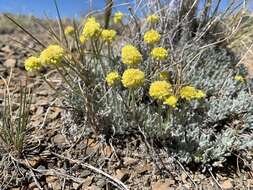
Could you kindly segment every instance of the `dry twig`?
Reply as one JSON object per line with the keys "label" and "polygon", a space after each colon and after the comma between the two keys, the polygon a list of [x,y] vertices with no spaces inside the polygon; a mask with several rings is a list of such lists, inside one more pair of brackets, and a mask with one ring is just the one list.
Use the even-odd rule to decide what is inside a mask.
{"label": "dry twig", "polygon": [[51,152],[53,155],[58,157],[59,158],[69,160],[71,162],[82,166],[96,172],[97,173],[102,175],[109,179],[111,183],[120,189],[124,190],[128,190],[127,186],[123,183],[117,179],[114,178],[108,174],[101,170],[91,165],[86,163],[82,163],[78,160],[74,160],[74,159],[63,156],[53,152]]}

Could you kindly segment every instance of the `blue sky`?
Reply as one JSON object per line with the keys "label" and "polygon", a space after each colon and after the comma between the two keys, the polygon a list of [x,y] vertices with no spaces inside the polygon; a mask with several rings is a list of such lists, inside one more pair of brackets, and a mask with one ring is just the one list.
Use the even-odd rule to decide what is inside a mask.
{"label": "blue sky", "polygon": [[[56,18],[56,13],[54,4],[53,0],[0,0],[0,13],[3,12],[9,12],[19,14],[27,14],[34,15],[38,17],[44,17],[46,12],[46,14],[50,17],[52,18]],[[57,3],[59,7],[62,16],[65,17],[76,17],[80,16],[81,13],[84,13],[89,10],[89,2],[92,1],[92,8],[94,9],[98,9],[103,8],[104,4],[104,0],[57,0]],[[226,6],[229,0],[222,0],[222,7]],[[116,0],[116,3],[123,3],[128,1],[130,0]]]}
{"label": "blue sky", "polygon": [[[44,17],[45,13],[50,17],[56,17],[56,11],[53,0],[0,0],[0,13],[3,12],[8,12],[20,14],[29,14],[34,15],[38,17]],[[82,13],[85,13],[88,9],[89,11],[89,4],[90,0],[57,0],[57,3],[59,7],[62,16],[67,17],[73,17],[78,16]],[[104,0],[93,0],[93,8],[96,9],[102,8],[104,4]]]}

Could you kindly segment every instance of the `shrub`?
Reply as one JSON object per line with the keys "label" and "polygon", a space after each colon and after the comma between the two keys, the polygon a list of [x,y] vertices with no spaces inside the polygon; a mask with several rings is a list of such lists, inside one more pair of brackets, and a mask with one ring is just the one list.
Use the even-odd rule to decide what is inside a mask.
{"label": "shrub", "polygon": [[[122,26],[123,31],[128,31],[124,36],[112,38],[105,43],[102,26],[94,17],[88,17],[81,31],[74,25],[75,30],[72,36],[74,42],[74,48],[69,45],[68,38],[56,41],[52,52],[52,44],[41,52],[38,58],[41,62],[41,67],[50,67],[57,70],[66,84],[58,94],[63,96],[71,110],[73,120],[83,128],[91,128],[96,135],[102,134],[109,135],[143,132],[151,139],[158,138],[174,156],[187,163],[194,161],[204,164],[212,163],[216,161],[223,162],[229,154],[252,148],[252,138],[253,112],[252,97],[249,90],[247,81],[235,80],[236,75],[246,76],[243,66],[237,67],[238,59],[221,43],[226,40],[217,34],[217,26],[227,17],[226,12],[219,14],[216,8],[212,13],[205,4],[202,15],[196,17],[196,13],[188,12],[183,9],[178,15],[171,10],[171,3],[168,7],[164,4],[162,8],[156,5],[150,7],[159,7],[156,22],[151,22],[150,17],[141,22],[138,21],[143,19],[134,14],[127,24],[121,20],[127,21],[126,14],[115,13],[114,22]],[[39,72],[36,61],[36,67],[30,66],[35,72]],[[162,48],[156,53],[152,52],[153,48]],[[41,77],[53,88],[49,81],[43,76]],[[61,24],[62,32],[64,36],[64,29]],[[147,31],[153,31],[147,36]],[[179,19],[170,19],[179,16]],[[133,30],[128,26],[134,26]],[[193,11],[198,9],[193,7]],[[121,83],[119,81],[122,76]]]}

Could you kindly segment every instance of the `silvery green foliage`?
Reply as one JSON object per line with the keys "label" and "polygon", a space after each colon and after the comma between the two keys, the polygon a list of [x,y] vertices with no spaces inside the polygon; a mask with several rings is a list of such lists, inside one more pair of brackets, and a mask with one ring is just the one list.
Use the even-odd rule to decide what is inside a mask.
{"label": "silvery green foliage", "polygon": [[[159,139],[164,145],[171,155],[178,157],[182,162],[198,162],[203,164],[218,163],[222,163],[234,152],[239,152],[242,150],[250,150],[253,146],[253,99],[250,93],[248,83],[238,82],[234,78],[237,73],[246,76],[245,70],[242,66],[237,67],[238,60],[226,48],[212,45],[207,48],[200,48],[215,41],[207,42],[202,39],[194,43],[189,42],[183,55],[181,51],[184,47],[177,42],[181,40],[179,35],[174,35],[173,31],[179,31],[172,28],[175,25],[171,24],[167,28],[161,25],[156,26],[158,31],[164,34],[162,46],[171,50],[171,57],[164,63],[165,68],[171,73],[171,83],[173,84],[176,74],[171,59],[173,56],[176,63],[181,64],[183,69],[182,76],[182,83],[192,85],[206,92],[207,97],[200,101],[190,101],[180,100],[176,109],[170,110],[165,106],[160,106],[148,96],[148,90],[151,81],[147,81],[144,86],[134,92],[135,101],[133,106],[131,106],[132,102],[128,102],[129,98],[129,91],[120,85],[114,88],[104,88],[103,81],[101,81],[102,72],[95,77],[96,84],[89,87],[90,93],[96,88],[93,98],[93,109],[99,119],[99,125],[105,135],[113,136],[143,133],[150,139]],[[155,67],[149,55],[150,47],[143,43],[143,33],[150,29],[144,24],[140,32],[123,44],[132,43],[141,51],[144,61],[140,64],[139,68],[147,73],[151,71],[155,71]],[[78,106],[87,104],[73,94],[71,97],[72,104],[77,107],[72,116],[82,115],[85,117],[85,109]],[[126,68],[121,63],[118,57],[116,69],[122,74]],[[165,15],[164,21],[170,17]],[[87,127],[84,121],[83,127]],[[171,45],[169,42],[176,43]],[[100,85],[98,88],[94,85]],[[171,36],[175,36],[174,40]]]}
{"label": "silvery green foliage", "polygon": [[[225,49],[213,47],[204,52],[196,62],[184,68],[184,79],[185,83],[193,85],[207,92],[207,98],[202,101],[181,102],[177,109],[167,116],[166,113],[168,109],[164,107],[162,111],[165,116],[160,118],[157,107],[151,99],[143,102],[135,110],[127,111],[118,96],[116,106],[109,106],[115,110],[108,108],[109,113],[111,110],[111,120],[114,121],[114,132],[126,134],[127,132],[136,130],[139,127],[147,133],[151,137],[157,137],[166,144],[169,151],[183,162],[199,162],[204,164],[216,162],[221,163],[232,153],[242,150],[250,150],[253,146],[253,137],[252,133],[253,125],[253,99],[249,91],[247,83],[237,81],[233,78],[237,74],[246,75],[244,68],[241,65],[238,69],[236,66],[237,61],[234,56]],[[141,89],[137,94],[142,95]],[[128,93],[124,89],[122,93]],[[133,114],[137,120],[133,120]],[[159,124],[161,118],[163,124]],[[185,64],[187,65],[187,56]],[[123,89],[115,89],[121,91]]]}
{"label": "silvery green foliage", "polygon": [[[145,84],[144,88],[135,91],[136,102],[134,107],[130,106],[131,102],[126,104],[129,95],[129,91],[121,86],[109,89],[104,89],[101,87],[94,97],[94,109],[101,122],[100,125],[105,135],[127,135],[143,132],[150,138],[158,138],[165,146],[172,155],[178,157],[183,163],[196,162],[204,164],[215,163],[221,163],[226,161],[226,157],[231,155],[234,152],[239,152],[242,150],[250,150],[253,146],[253,99],[249,91],[247,82],[240,82],[233,79],[236,74],[246,75],[245,71],[243,67],[236,67],[237,59],[225,49],[216,47],[205,50],[195,62],[188,64],[194,51],[189,49],[190,55],[186,52],[184,60],[185,67],[183,74],[184,83],[192,85],[204,90],[207,94],[206,98],[200,101],[180,101],[177,109],[168,113],[168,107],[163,107],[160,110],[156,102],[148,97],[149,82]],[[84,105],[85,103],[73,94],[71,100],[78,105]],[[144,60],[144,66],[150,59]],[[79,113],[83,109],[77,109]],[[77,116],[77,112],[71,115]],[[79,114],[84,116],[85,119],[85,113]],[[174,71],[170,67],[169,71]]]}
{"label": "silvery green foliage", "polygon": [[245,76],[246,73],[242,67],[236,68],[235,66],[237,62],[233,56],[224,49],[214,48],[206,51],[198,60],[198,62],[188,66],[185,70],[184,75],[184,80],[195,86],[206,91],[207,97],[204,102],[191,102],[188,108],[179,107],[179,109],[174,115],[174,124],[169,127],[169,132],[171,136],[172,142],[168,144],[168,149],[178,156],[182,161],[189,162],[194,161],[204,163],[212,163],[215,161],[221,162],[225,161],[226,157],[231,155],[232,152],[237,152],[241,150],[248,150],[253,148],[253,99],[249,91],[247,83],[240,82],[235,80],[234,76],[239,73]]}

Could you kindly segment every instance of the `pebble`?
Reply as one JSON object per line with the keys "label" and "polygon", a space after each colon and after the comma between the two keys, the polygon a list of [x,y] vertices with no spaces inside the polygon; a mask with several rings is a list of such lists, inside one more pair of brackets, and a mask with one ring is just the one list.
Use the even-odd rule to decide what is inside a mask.
{"label": "pebble", "polygon": [[129,172],[125,169],[118,169],[117,171],[116,169],[116,174],[115,178],[116,178],[124,182],[125,181],[130,177]]}
{"label": "pebble", "polygon": [[11,59],[13,58],[9,59],[8,59],[3,63],[5,67],[6,66],[8,68],[14,68],[15,67],[17,62],[16,59]]}
{"label": "pebble", "polygon": [[171,186],[175,184],[175,181],[171,179],[165,179],[164,181],[160,180],[154,184],[152,186],[152,190],[168,190]]}
{"label": "pebble", "polygon": [[228,190],[233,189],[233,185],[231,181],[229,180],[227,180],[223,182],[222,185],[221,185],[224,190]]}
{"label": "pebble", "polygon": [[80,177],[83,178],[84,178],[90,175],[92,173],[88,170],[85,170],[81,172]]}

